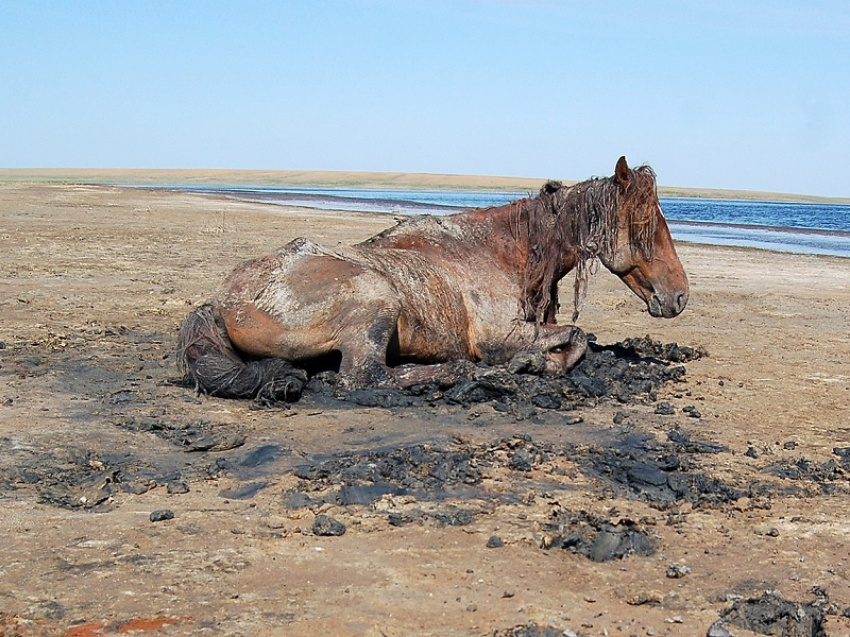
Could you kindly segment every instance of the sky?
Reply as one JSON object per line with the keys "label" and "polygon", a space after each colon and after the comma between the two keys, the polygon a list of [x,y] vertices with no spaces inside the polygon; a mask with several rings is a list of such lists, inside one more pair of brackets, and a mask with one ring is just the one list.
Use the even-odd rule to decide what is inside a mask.
{"label": "sky", "polygon": [[850,197],[850,171],[844,162],[850,149],[850,10],[845,0],[575,0],[512,0],[98,1],[0,0],[0,168],[197,168],[392,171],[573,179],[612,174],[618,156],[625,155],[631,164],[649,163],[666,186],[740,189]]}

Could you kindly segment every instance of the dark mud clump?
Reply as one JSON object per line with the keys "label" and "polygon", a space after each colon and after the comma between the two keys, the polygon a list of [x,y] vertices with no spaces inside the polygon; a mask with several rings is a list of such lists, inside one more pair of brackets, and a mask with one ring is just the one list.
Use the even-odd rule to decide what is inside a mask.
{"label": "dark mud clump", "polygon": [[709,356],[707,350],[701,346],[694,348],[687,346],[680,346],[675,343],[663,344],[652,339],[648,336],[628,339],[610,348],[618,352],[623,356],[635,358],[653,358],[664,361],[682,363]]}
{"label": "dark mud clump", "polygon": [[[488,443],[474,444],[458,439],[449,445],[421,444],[389,449],[353,451],[329,458],[320,459],[297,466],[294,473],[302,481],[283,497],[288,508],[316,507],[326,503],[338,505],[370,505],[386,497],[411,496],[419,501],[441,502],[449,498],[494,502],[499,501],[520,502],[529,489],[555,490],[570,487],[572,481],[568,467],[578,466],[585,475],[595,478],[602,496],[618,495],[642,500],[659,509],[667,509],[684,500],[699,506],[723,505],[750,493],[716,479],[707,477],[695,468],[697,454],[726,452],[724,447],[696,440],[686,431],[678,429],[670,433],[668,442],[659,442],[653,436],[633,434],[596,446],[536,442],[530,436],[522,434]],[[600,527],[601,522],[587,519],[585,525],[596,529],[592,535],[606,538],[595,548],[588,534],[574,528],[570,546],[578,552],[602,555],[615,536],[623,539],[622,547],[615,542],[612,551],[641,551],[649,545],[636,534],[634,525]],[[464,524],[484,509],[467,508],[463,511],[453,510],[444,515],[444,524]],[[509,490],[488,491],[488,478],[507,474],[511,477]],[[416,512],[391,518],[396,525],[422,520]],[[558,527],[578,523],[563,519],[555,522]]]}
{"label": "dark mud clump", "polygon": [[736,601],[733,606],[722,613],[721,618],[712,628],[719,628],[727,623],[763,635],[772,635],[780,637],[827,637],[825,612],[822,607],[825,600],[817,600],[811,603],[802,603],[785,600],[775,593],[766,592],[760,597]]}
{"label": "dark mud clump", "polygon": [[542,626],[532,623],[525,624],[512,627],[505,629],[493,631],[493,637],[563,637],[568,634],[565,630],[549,626]]}
{"label": "dark mud clump", "polygon": [[615,494],[639,498],[657,508],[664,509],[674,506],[678,502],[687,501],[696,506],[718,506],[732,502],[749,493],[720,479],[710,477],[696,469],[696,458],[701,454],[715,454],[728,451],[724,446],[711,443],[696,441],[685,430],[675,429],[668,434],[668,442],[661,442],[646,434],[634,434],[609,447],[591,449],[580,463],[586,466],[585,471],[606,481]]}
{"label": "dark mud clump", "polygon": [[847,493],[850,489],[850,447],[835,447],[832,452],[839,457],[820,463],[801,457],[794,459],[784,459],[769,465],[763,469],[769,474],[794,483],[807,483],[816,485],[817,490],[824,494]]}
{"label": "dark mud clump", "polygon": [[344,534],[346,530],[346,526],[341,522],[322,513],[315,518],[312,529],[314,534],[320,536],[340,536]]}
{"label": "dark mud clump", "polygon": [[449,385],[416,385],[407,389],[369,389],[345,390],[338,386],[333,373],[316,374],[307,384],[304,398],[321,402],[329,398],[362,406],[392,408],[407,407],[425,404],[442,404],[467,406],[483,403],[493,403],[498,410],[519,412],[518,407],[528,405],[544,409],[569,411],[581,407],[593,406],[600,399],[612,399],[622,403],[640,402],[645,403],[656,400],[658,389],[666,383],[683,380],[685,373],[683,363],[706,355],[705,350],[657,342],[647,337],[629,340],[610,346],[596,345],[591,334],[589,348],[583,360],[567,374],[559,376],[543,376],[542,354],[538,352],[522,352],[504,365],[478,365],[468,374]]}
{"label": "dark mud clump", "polygon": [[551,533],[543,540],[544,548],[554,547],[564,549],[587,557],[595,562],[603,562],[623,558],[632,554],[643,556],[654,555],[656,548],[656,541],[637,523],[627,518],[614,522],[583,512],[578,513],[560,512],[553,513],[545,528]]}

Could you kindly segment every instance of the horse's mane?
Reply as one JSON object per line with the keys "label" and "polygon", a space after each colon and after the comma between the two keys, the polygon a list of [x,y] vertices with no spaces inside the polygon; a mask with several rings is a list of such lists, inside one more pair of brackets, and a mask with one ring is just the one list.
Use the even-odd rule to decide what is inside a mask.
{"label": "horse's mane", "polygon": [[630,170],[630,182],[624,192],[614,178],[594,178],[565,188],[560,182],[550,181],[543,186],[537,196],[519,202],[521,215],[527,217],[528,256],[524,286],[524,309],[527,320],[545,323],[558,309],[557,284],[565,252],[573,252],[576,257],[573,322],[577,319],[589,276],[598,257],[612,257],[618,243],[620,226],[620,204],[626,198],[635,204],[628,206],[628,218],[623,220],[629,232],[629,244],[633,254],[639,254],[648,259],[652,257],[657,221],[656,209],[645,204],[656,194],[655,173],[648,165]]}

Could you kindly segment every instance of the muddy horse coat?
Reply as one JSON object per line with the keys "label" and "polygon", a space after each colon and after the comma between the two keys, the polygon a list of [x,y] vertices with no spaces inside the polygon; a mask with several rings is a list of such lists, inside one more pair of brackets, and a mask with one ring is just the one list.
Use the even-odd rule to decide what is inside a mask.
{"label": "muddy horse coat", "polygon": [[199,391],[222,397],[261,397],[289,400],[297,398],[307,377],[305,370],[335,369],[346,386],[399,386],[456,380],[473,362],[504,363],[520,352],[534,350],[544,353],[547,373],[566,373],[584,354],[587,342],[581,329],[556,324],[559,280],[576,268],[575,311],[591,264],[596,258],[645,302],[652,317],[675,317],[686,307],[689,286],[658,202],[654,172],[647,165],[632,170],[621,157],[612,177],[592,179],[567,188],[554,181],[544,185],[539,195],[494,208],[470,210],[449,216],[411,218],[356,246],[333,251],[300,237],[275,252],[238,266],[211,301],[192,312],[181,327],[180,348],[187,378]]}

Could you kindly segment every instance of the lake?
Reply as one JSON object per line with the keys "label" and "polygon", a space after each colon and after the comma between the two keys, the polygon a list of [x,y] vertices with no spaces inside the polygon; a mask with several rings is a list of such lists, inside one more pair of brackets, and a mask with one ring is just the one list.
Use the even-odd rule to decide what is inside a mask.
{"label": "lake", "polygon": [[[678,198],[661,198],[661,204],[675,240],[713,245],[749,247],[784,252],[850,257],[850,205],[814,203],[787,203],[752,201]],[[266,203],[324,209],[391,213],[401,215],[428,214],[450,214],[466,208],[500,205],[529,195],[521,192],[425,190],[265,188],[192,187],[184,189],[195,192],[213,192],[238,199]]]}

